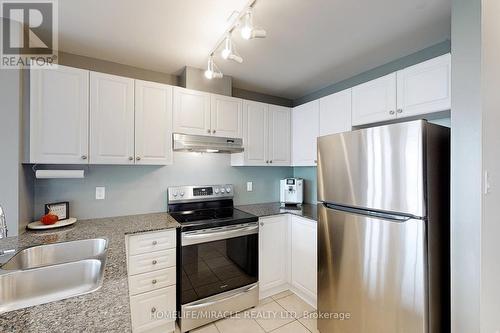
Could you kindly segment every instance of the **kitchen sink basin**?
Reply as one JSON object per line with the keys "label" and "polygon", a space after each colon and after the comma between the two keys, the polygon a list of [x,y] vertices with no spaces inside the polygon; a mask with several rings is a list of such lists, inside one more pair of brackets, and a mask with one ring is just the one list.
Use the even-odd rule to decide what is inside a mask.
{"label": "kitchen sink basin", "polygon": [[107,240],[103,238],[96,238],[94,239],[89,239],[65,242],[29,247],[15,254],[11,259],[1,266],[1,270],[23,270],[70,262],[97,257],[105,253],[107,249]]}
{"label": "kitchen sink basin", "polygon": [[87,259],[78,261],[55,265],[25,270],[5,271],[0,274],[0,314],[6,312],[31,306],[64,299],[92,292],[100,288],[102,282],[104,270],[104,260],[94,259]]}

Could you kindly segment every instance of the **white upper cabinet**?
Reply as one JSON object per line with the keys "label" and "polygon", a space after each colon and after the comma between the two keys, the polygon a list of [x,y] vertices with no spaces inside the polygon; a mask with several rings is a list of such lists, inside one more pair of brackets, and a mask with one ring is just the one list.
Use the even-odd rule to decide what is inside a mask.
{"label": "white upper cabinet", "polygon": [[290,132],[291,124],[291,112],[290,108],[273,105],[269,105],[269,119],[268,124],[269,130],[268,139],[269,137],[268,159],[270,164],[278,166],[289,166],[291,162],[291,130]]}
{"label": "white upper cabinet", "polygon": [[353,126],[384,121],[396,118],[396,73],[392,73],[382,77],[365,83],[352,88],[352,124]]}
{"label": "white upper cabinet", "polygon": [[294,108],[292,112],[292,158],[294,166],[315,166],[317,163],[317,138],[319,135],[319,100],[315,100]]}
{"label": "white upper cabinet", "polygon": [[90,163],[95,164],[134,164],[134,80],[132,79],[113,75],[91,72],[90,79]]}
{"label": "white upper cabinet", "polygon": [[264,103],[248,101],[244,101],[243,105],[244,129],[244,154],[245,165],[266,165],[268,161],[267,157],[268,141],[268,118],[269,106]]}
{"label": "white upper cabinet", "polygon": [[291,131],[290,108],[251,101],[243,101],[243,138],[244,152],[240,154],[232,154],[230,163],[234,166],[289,166],[291,158]]}
{"label": "white upper cabinet", "polygon": [[451,110],[451,55],[447,54],[407,68],[397,72],[397,106],[398,117],[406,117],[447,110]]}
{"label": "white upper cabinet", "polygon": [[88,110],[89,88],[89,71],[59,65],[57,69],[44,70],[40,69],[34,69],[30,71],[30,163],[38,163],[87,164],[89,160],[88,155],[89,115]]}
{"label": "white upper cabinet", "polygon": [[136,164],[153,165],[165,165],[172,164],[172,87],[164,84],[135,80],[135,154]]}
{"label": "white upper cabinet", "polygon": [[322,98],[319,101],[319,108],[320,136],[334,134],[349,131],[352,129],[351,124],[351,107],[352,89],[346,89],[348,90],[341,91]]}
{"label": "white upper cabinet", "polygon": [[210,128],[212,132],[212,135],[224,137],[238,138],[242,137],[242,99],[221,95],[211,94],[211,117]]}
{"label": "white upper cabinet", "polygon": [[211,120],[210,113],[210,94],[203,92],[177,87],[174,87],[173,116],[173,126],[174,132],[187,134],[202,135],[210,135],[211,131],[210,124]]}

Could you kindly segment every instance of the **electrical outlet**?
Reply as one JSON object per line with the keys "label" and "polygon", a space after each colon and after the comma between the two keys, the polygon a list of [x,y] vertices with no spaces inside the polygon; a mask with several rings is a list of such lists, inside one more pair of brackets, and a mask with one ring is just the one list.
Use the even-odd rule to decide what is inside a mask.
{"label": "electrical outlet", "polygon": [[253,191],[253,182],[247,182],[247,191],[249,192]]}
{"label": "electrical outlet", "polygon": [[105,198],[105,187],[96,187],[96,192],[95,196],[96,200],[104,200]]}

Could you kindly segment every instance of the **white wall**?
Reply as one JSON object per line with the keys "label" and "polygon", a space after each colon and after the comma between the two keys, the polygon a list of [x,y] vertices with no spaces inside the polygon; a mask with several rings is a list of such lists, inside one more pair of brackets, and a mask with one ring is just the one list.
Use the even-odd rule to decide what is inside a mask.
{"label": "white wall", "polygon": [[[452,332],[474,332],[495,333],[500,332],[500,261],[499,256],[500,222],[498,216],[498,206],[500,202],[500,133],[498,129],[500,122],[500,24],[498,20],[500,9],[500,2],[496,0],[453,0],[452,7],[452,214]],[[490,192],[485,194],[486,184],[484,179],[485,171],[489,172]]]}
{"label": "white wall", "polygon": [[500,0],[483,0],[482,5],[482,98],[483,120],[483,168],[489,172],[491,191],[483,197],[483,218],[481,232],[481,297],[480,305],[481,311],[480,322],[481,332],[495,333],[500,332],[500,219],[499,215],[500,193],[500,134],[499,130],[500,122],[500,23]]}
{"label": "white wall", "polygon": [[7,220],[9,236],[17,235],[18,222],[19,216],[18,212],[19,204],[19,198],[18,185],[20,162],[20,115],[21,103],[20,92],[21,80],[20,71],[11,69],[2,69],[0,72],[0,172],[0,205],[4,208]]}

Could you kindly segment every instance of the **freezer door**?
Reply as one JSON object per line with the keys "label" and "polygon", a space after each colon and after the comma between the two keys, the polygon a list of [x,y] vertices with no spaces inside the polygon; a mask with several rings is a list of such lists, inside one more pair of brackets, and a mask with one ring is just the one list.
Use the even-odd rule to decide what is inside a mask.
{"label": "freezer door", "polygon": [[318,205],[318,328],[321,333],[341,332],[346,333],[370,333],[374,332],[395,333],[419,333],[428,332],[427,318],[426,265],[425,222],[421,220],[396,221],[335,210]]}
{"label": "freezer door", "polygon": [[425,216],[424,185],[423,131],[428,124],[424,121],[414,121],[371,128],[321,137],[318,141],[318,200],[320,201],[392,212],[404,213],[416,216]]}

